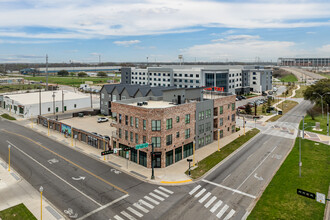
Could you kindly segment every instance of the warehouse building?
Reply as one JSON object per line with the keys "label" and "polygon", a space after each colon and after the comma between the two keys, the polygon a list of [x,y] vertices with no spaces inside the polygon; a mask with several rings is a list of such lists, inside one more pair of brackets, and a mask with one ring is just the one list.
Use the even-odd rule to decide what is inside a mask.
{"label": "warehouse building", "polygon": [[91,101],[90,96],[80,94],[61,90],[63,91],[48,91],[31,93],[27,93],[8,95],[4,95],[0,98],[1,102],[0,104],[2,108],[6,109],[12,113],[25,118],[35,117],[35,116],[47,114],[55,114],[59,112],[63,112],[82,109],[91,107]]}
{"label": "warehouse building", "polygon": [[278,58],[278,65],[281,66],[292,66],[309,67],[330,67],[330,58]]}
{"label": "warehouse building", "polygon": [[[193,148],[198,149],[214,141],[222,138],[236,132],[235,111],[235,94],[213,91],[206,91],[201,88],[184,88],[178,89],[173,89],[163,90],[162,96],[154,97],[142,97],[112,102],[112,108],[113,116],[116,121],[115,125],[116,133],[112,135],[112,146],[115,148],[131,148],[130,151],[119,150],[118,156],[126,157],[126,152],[129,152],[129,160],[136,163],[149,168],[151,167],[151,142],[155,147],[154,162],[156,168],[164,168],[193,154]],[[142,149],[136,150],[135,146],[143,143],[149,143],[149,147]]]}

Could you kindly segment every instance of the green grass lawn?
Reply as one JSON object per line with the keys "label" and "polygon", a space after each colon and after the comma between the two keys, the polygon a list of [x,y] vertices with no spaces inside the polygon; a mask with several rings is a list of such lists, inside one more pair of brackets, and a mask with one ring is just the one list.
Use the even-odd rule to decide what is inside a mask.
{"label": "green grass lawn", "polygon": [[[52,84],[70,85],[73,86],[79,87],[80,84],[84,84],[86,80],[87,81],[93,81],[93,84],[103,84],[107,82],[107,80],[111,80],[114,78],[112,77],[103,78],[91,77],[85,77],[83,78],[67,76],[69,77],[56,77],[52,76],[48,78],[48,82]],[[25,77],[26,80],[30,80],[46,82],[46,77],[44,76],[38,76],[36,77]],[[118,82],[120,78],[116,78],[116,82]]]}
{"label": "green grass lawn", "polygon": [[297,82],[298,80],[294,74],[288,74],[290,75],[285,75],[285,76],[280,78],[281,81],[284,82]]}
{"label": "green grass lawn", "polygon": [[21,204],[17,205],[2,211],[0,211],[0,218],[4,220],[37,220],[37,219],[26,207],[22,202]]}
{"label": "green grass lawn", "polygon": [[[277,106],[278,108],[282,109],[282,111],[283,115],[289,111],[297,105],[298,103],[294,101],[288,100],[285,101],[281,103]],[[281,115],[278,115],[274,116],[267,120],[267,122],[273,122],[277,120],[283,116]]]}
{"label": "green grass lawn", "polygon": [[262,195],[262,196],[251,213],[248,218],[250,220],[259,219],[257,220],[270,219],[295,219],[300,220],[304,219],[313,220],[323,220],[325,205],[314,200],[298,195],[297,194],[297,188],[314,193],[319,192],[327,195],[329,186],[330,174],[329,158],[330,156],[329,146],[324,144],[319,143],[304,139],[301,144],[302,154],[302,173],[300,179],[298,166],[299,160],[299,141],[297,137],[294,147],[274,177]]}
{"label": "green grass lawn", "polygon": [[2,114],[1,117],[2,117],[9,120],[15,120],[17,119],[13,117],[5,113],[6,114]]}
{"label": "green grass lawn", "polygon": [[[322,134],[326,135],[327,131],[327,121],[326,114],[325,112],[324,117],[323,119],[321,114],[320,114],[314,117],[315,120],[312,120],[311,116],[307,115],[305,117],[305,131],[308,131]],[[316,126],[315,125],[316,122],[320,122],[320,128],[323,130],[321,131],[315,131],[312,126]],[[302,127],[303,121],[301,121],[300,124],[300,129],[304,128]]]}
{"label": "green grass lawn", "polygon": [[[263,113],[262,110],[262,108],[263,104],[258,106],[257,107],[257,115],[266,115],[264,116],[272,115],[272,113],[266,113],[268,112]],[[271,105],[273,105],[280,101],[280,100],[275,98],[274,101],[271,102]],[[255,110],[253,106],[252,108],[252,115],[254,115],[254,110]],[[267,103],[264,104],[267,106]],[[266,108],[267,110],[267,107]]]}
{"label": "green grass lawn", "polygon": [[30,85],[26,84],[23,84],[19,85],[4,85],[0,86],[0,93],[12,92],[14,91],[23,90],[27,90],[43,88],[43,86],[41,85],[32,84]]}
{"label": "green grass lawn", "polygon": [[300,85],[300,89],[298,90],[296,90],[296,96],[295,94],[294,98],[303,98],[303,93],[307,88],[309,86],[304,85]]}
{"label": "green grass lawn", "polygon": [[[249,131],[247,131],[245,136],[241,136],[233,141],[222,148],[220,152],[218,151],[215,152],[202,160],[198,162],[198,167],[195,169],[191,171],[191,177],[194,179],[201,177],[203,175],[212,168],[220,162],[237,149],[257,134],[259,133],[259,129],[253,129]],[[185,173],[188,175],[188,169]]]}
{"label": "green grass lawn", "polygon": [[247,98],[251,98],[254,97],[259,96],[261,95],[250,93],[248,94],[243,95]]}
{"label": "green grass lawn", "polygon": [[322,73],[316,73],[323,76],[327,78],[330,78],[330,74]]}

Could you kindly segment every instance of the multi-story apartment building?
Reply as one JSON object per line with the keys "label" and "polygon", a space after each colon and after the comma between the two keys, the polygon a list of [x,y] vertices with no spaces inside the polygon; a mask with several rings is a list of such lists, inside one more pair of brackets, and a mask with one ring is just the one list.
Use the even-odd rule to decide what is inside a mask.
{"label": "multi-story apartment building", "polygon": [[[231,67],[215,66],[196,67],[190,66],[186,68],[184,66],[176,68],[168,67],[150,67],[143,69],[131,68],[129,71],[127,67],[122,70],[122,83],[127,83],[131,84],[169,87],[170,86],[174,86],[178,88],[215,87],[223,88],[223,92],[230,92],[236,94],[243,94],[251,91],[258,92],[262,92],[272,88],[272,82],[264,79],[265,77],[265,73],[271,77],[272,72],[271,69],[265,69],[261,67],[250,66],[246,67],[240,66]],[[256,77],[251,75],[251,71],[257,69],[259,71],[253,71],[256,75],[261,74],[257,77],[261,80],[257,81],[251,81],[250,78]],[[256,82],[256,84],[250,84]]]}
{"label": "multi-story apartment building", "polygon": [[[113,134],[113,147],[117,147],[124,149],[130,146],[129,156],[129,160],[146,167],[151,167],[151,142],[154,146],[155,151],[154,162],[156,168],[162,168],[170,165],[192,155],[194,145],[196,150],[217,139],[219,133],[221,138],[235,132],[235,95],[227,93],[204,91],[200,88],[195,88],[187,89],[184,88],[180,89],[173,89],[163,90],[162,96],[156,97],[142,97],[112,102],[112,111],[116,121],[116,134]],[[150,147],[138,150],[134,149],[135,145],[148,142]],[[117,155],[125,157],[127,152],[120,150]]]}

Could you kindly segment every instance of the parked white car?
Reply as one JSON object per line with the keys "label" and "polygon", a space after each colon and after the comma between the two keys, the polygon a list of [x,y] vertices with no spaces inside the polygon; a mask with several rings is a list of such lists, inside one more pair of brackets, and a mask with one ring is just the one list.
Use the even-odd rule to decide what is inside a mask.
{"label": "parked white car", "polygon": [[108,118],[102,117],[100,118],[98,118],[97,122],[100,123],[109,121],[108,120]]}

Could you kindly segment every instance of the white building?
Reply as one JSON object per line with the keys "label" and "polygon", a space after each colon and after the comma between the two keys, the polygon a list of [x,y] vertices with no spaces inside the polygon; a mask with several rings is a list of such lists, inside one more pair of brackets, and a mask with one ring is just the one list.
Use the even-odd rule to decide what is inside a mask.
{"label": "white building", "polygon": [[90,96],[61,90],[62,91],[46,91],[42,92],[28,93],[8,95],[4,95],[1,100],[1,107],[6,109],[14,114],[27,118],[38,116],[40,113],[40,104],[41,106],[41,115],[54,113],[63,112],[82,109],[91,107],[91,101]]}

